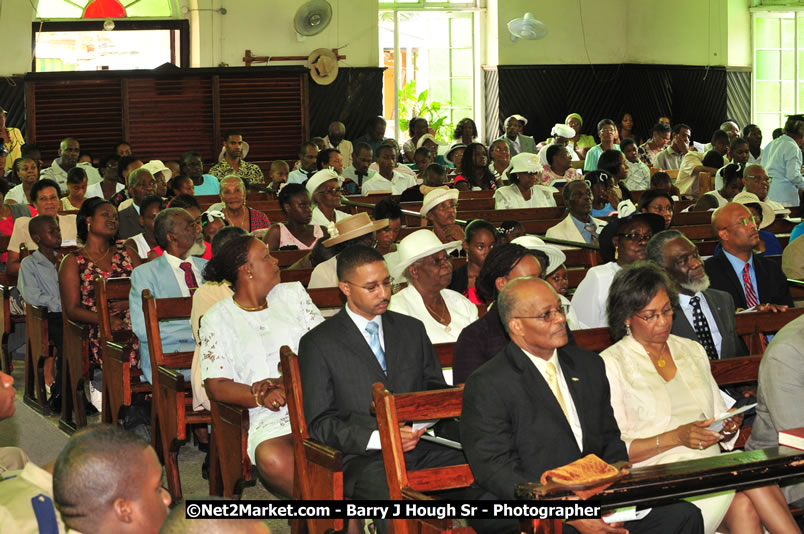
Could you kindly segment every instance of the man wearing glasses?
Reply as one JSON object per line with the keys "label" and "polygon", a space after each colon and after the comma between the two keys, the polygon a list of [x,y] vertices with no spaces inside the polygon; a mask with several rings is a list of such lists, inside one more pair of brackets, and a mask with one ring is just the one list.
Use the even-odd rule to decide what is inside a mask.
{"label": "man wearing glasses", "polygon": [[789,290],[785,276],[778,264],[753,252],[758,247],[760,239],[757,226],[749,209],[739,203],[730,203],[716,210],[712,217],[712,228],[720,242],[722,249],[719,253],[704,262],[704,267],[713,288],[728,292],[732,297],[737,308],[746,309],[752,308],[785,310],[793,305],[793,300]]}
{"label": "man wearing glasses", "polygon": [[[299,348],[299,364],[304,397],[304,411],[311,438],[344,452],[344,496],[357,500],[389,499],[376,417],[372,412],[372,384],[381,381],[390,392],[401,393],[446,388],[439,361],[422,323],[417,319],[388,310],[391,294],[391,277],[381,254],[369,246],[353,244],[339,254],[337,265],[338,286],[347,299],[347,303],[338,313],[303,336]],[[408,469],[418,469],[466,463],[461,451],[420,440],[425,429],[415,430],[408,424],[401,428],[402,445]],[[379,533],[387,532],[387,521],[374,521]]]}
{"label": "man wearing glasses", "polygon": [[771,183],[773,182],[773,178],[769,177],[764,168],[760,164],[747,165],[743,175],[744,190],[754,194],[758,197],[760,201],[766,202],[776,213],[783,212],[787,212],[786,208],[780,203],[767,198]]}
{"label": "man wearing glasses", "polygon": [[[502,352],[474,372],[466,381],[461,418],[461,440],[476,483],[466,498],[489,500],[515,498],[515,485],[539,481],[543,472],[574,462],[587,454],[594,454],[609,463],[627,460],[628,454],[612,411],[610,393],[603,362],[597,354],[568,345],[565,314],[559,296],[546,281],[533,277],[512,279],[502,290],[496,303],[501,320],[511,340]],[[700,513],[687,502],[654,509],[644,520],[626,524],[628,532],[703,532]],[[516,520],[470,520],[470,524],[478,533],[513,534],[520,531]],[[601,519],[564,522],[564,532],[621,532],[622,522],[606,526]]]}

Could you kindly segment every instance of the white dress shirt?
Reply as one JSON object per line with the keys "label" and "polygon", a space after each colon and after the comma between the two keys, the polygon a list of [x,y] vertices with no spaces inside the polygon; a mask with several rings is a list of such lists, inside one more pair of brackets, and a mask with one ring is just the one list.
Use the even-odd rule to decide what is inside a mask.
{"label": "white dress shirt", "polygon": [[789,135],[782,135],[767,146],[763,155],[764,167],[768,175],[773,178],[767,198],[779,202],[787,207],[799,205],[799,189],[804,188],[804,178],[801,173],[802,161],[802,153],[797,143]]}
{"label": "white dress shirt", "polygon": [[[60,157],[53,160],[51,167],[44,169],[40,174],[40,179],[48,178],[56,182],[59,186],[61,193],[67,193],[67,172],[60,165],[61,158]],[[88,185],[92,185],[101,182],[102,178],[97,170],[90,164],[86,162],[76,163],[76,167],[82,168],[86,172]]]}
{"label": "white dress shirt", "polygon": [[553,364],[556,370],[556,375],[559,388],[565,405],[567,409],[567,416],[570,426],[579,448],[579,450],[583,450],[583,434],[578,414],[571,394],[564,378],[562,369],[557,356],[557,350],[554,349],[553,353],[549,359],[545,360],[530,353],[523,349],[523,351],[528,357],[545,380],[549,384],[546,370],[548,362]]}
{"label": "white dress shirt", "polygon": [[[606,311],[606,304],[610,287],[614,277],[621,268],[619,264],[615,261],[593,267],[586,274],[573,295],[572,302],[582,328],[595,328],[608,326]],[[579,306],[574,306],[576,302]]]}
{"label": "white dress shirt", "polygon": [[370,178],[363,182],[360,193],[364,196],[371,191],[391,191],[393,195],[401,195],[407,189],[416,185],[416,179],[412,176],[408,174],[403,174],[394,170],[391,180],[389,180],[378,173],[375,174]]}
{"label": "white dress shirt", "polygon": [[533,185],[530,191],[531,195],[530,199],[525,200],[517,184],[511,184],[497,189],[494,193],[495,209],[520,209],[550,207],[557,207],[553,193],[559,191],[553,187],[538,185]]}
{"label": "white dress shirt", "polygon": [[192,265],[192,271],[195,276],[197,285],[200,286],[203,282],[202,276],[195,264],[190,258],[183,260],[164,251],[163,253],[168,263],[171,267],[173,271],[181,291],[183,297],[190,297],[191,295],[185,279],[185,271],[181,270],[180,264],[188,262]]}
{"label": "white dress shirt", "polygon": [[[702,312],[708,324],[714,344],[719,356],[721,356],[722,342],[722,335],[719,331],[716,321],[712,313],[708,303],[703,293],[699,291],[692,295],[699,297]],[[694,331],[693,307],[690,301],[692,296],[686,295],[679,293],[679,304],[690,325],[693,325]]]}

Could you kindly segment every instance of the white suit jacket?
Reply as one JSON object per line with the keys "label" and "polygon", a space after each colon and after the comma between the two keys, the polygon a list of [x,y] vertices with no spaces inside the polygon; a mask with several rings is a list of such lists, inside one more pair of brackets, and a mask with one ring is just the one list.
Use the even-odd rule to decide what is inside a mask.
{"label": "white suit jacket", "polygon": [[[586,243],[581,233],[568,214],[564,219],[554,226],[548,229],[546,233],[546,237],[551,238]],[[600,227],[605,226],[605,221],[592,217],[592,220]]]}

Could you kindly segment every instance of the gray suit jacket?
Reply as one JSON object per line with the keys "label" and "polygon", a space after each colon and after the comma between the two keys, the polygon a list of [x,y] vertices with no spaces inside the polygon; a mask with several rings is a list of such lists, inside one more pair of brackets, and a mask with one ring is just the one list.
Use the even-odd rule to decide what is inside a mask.
{"label": "gray suit jacket", "polygon": [[139,224],[139,214],[133,204],[131,206],[119,212],[119,222],[118,239],[122,239],[124,240],[143,232],[144,228]]}
{"label": "gray suit jacket", "polygon": [[504,140],[508,146],[511,157],[519,153],[530,153],[537,154],[536,142],[533,137],[519,134],[518,139],[521,149],[522,150],[517,151],[509,139],[504,135],[498,138]]}
{"label": "gray suit jacket", "polygon": [[438,358],[422,324],[418,319],[390,311],[383,314],[382,319],[387,375],[383,371],[364,337],[345,310],[341,309],[339,313],[320,324],[301,338],[299,349],[299,363],[303,394],[304,411],[310,434],[313,439],[344,452],[346,461],[367,453],[366,448],[372,432],[377,429],[376,417],[370,412],[373,383],[382,382],[391,392],[400,393],[447,388]]}
{"label": "gray suit jacket", "polygon": [[[746,445],[746,450],[751,450],[778,446],[778,431],[804,427],[804,351],[804,316],[800,316],[781,329],[774,337],[764,353],[760,364],[759,373],[756,415],[751,434]],[[804,501],[804,483],[785,486],[783,490],[788,502]]]}
{"label": "gray suit jacket", "polygon": [[[732,297],[729,293],[715,289],[709,288],[703,292],[704,296],[715,319],[717,328],[722,337],[721,347],[719,352],[721,359],[748,355],[748,349],[736,333],[736,320],[735,316],[736,310]],[[683,311],[678,307],[675,311],[671,333],[694,341],[698,341],[695,331]]]}

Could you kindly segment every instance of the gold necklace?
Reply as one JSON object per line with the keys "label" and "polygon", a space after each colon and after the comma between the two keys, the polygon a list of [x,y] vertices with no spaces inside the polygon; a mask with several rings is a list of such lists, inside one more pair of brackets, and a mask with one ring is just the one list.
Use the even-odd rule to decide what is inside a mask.
{"label": "gold necklace", "polygon": [[[84,253],[84,254],[97,265],[99,264],[99,261],[89,254],[87,247],[86,246],[82,249]],[[100,260],[103,260],[109,253],[112,247],[108,247],[106,251],[100,258]]]}
{"label": "gold necklace", "polygon": [[[246,216],[249,214],[248,208],[245,205],[240,209],[245,211],[246,212],[239,217],[239,222],[241,223],[245,223]],[[231,215],[229,219],[232,219],[233,226],[240,226],[240,224],[234,224],[234,219]]]}
{"label": "gold necklace", "polygon": [[[663,368],[667,366],[667,361],[661,355],[655,356],[657,357],[656,364],[659,368]],[[649,357],[653,358],[654,356],[652,353],[647,351],[647,348],[646,351],[648,353]],[[663,349],[662,352],[663,353],[667,350],[667,346],[666,343]]]}
{"label": "gold necklace", "polygon": [[[429,307],[426,303],[424,303],[427,310],[433,315],[435,315],[439,323],[445,326],[445,331],[449,333],[451,331],[451,327],[449,326],[449,322],[445,323],[446,319],[442,315],[438,313],[433,309]],[[442,298],[441,301],[444,305],[444,312],[449,312]]]}
{"label": "gold necklace", "polygon": [[233,298],[233,302],[240,308],[245,311],[251,312],[255,311],[259,311],[268,308],[268,304],[267,299],[265,303],[256,307],[248,307],[244,306],[237,302],[237,300]]}

